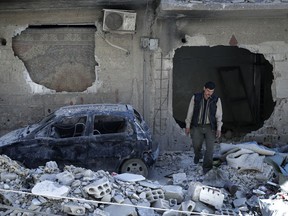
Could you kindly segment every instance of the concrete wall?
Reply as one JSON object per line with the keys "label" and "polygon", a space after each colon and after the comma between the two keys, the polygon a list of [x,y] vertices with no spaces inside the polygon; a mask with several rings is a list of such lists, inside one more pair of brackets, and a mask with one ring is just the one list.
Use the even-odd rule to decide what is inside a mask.
{"label": "concrete wall", "polygon": [[[173,58],[175,50],[182,46],[211,46],[222,45],[229,46],[230,39],[234,35],[238,42],[238,46],[249,50],[254,53],[262,53],[265,57],[274,67],[273,71],[275,79],[271,87],[276,105],[274,112],[261,129],[245,136],[249,139],[256,139],[263,141],[273,140],[287,142],[288,123],[288,96],[287,83],[288,75],[287,71],[288,39],[287,35],[288,29],[288,16],[273,17],[261,16],[250,18],[245,16],[228,18],[221,17],[211,18],[200,18],[157,16],[151,8],[137,9],[137,34],[103,34],[102,29],[102,19],[103,15],[101,9],[81,9],[38,11],[0,12],[0,37],[8,40],[6,45],[0,45],[0,59],[1,63],[0,72],[0,107],[1,111],[0,130],[2,134],[8,131],[38,120],[56,108],[68,104],[93,103],[130,103],[141,113],[152,128],[156,137],[160,141],[162,150],[186,150],[190,148],[191,142],[189,138],[184,135],[184,131],[178,126],[173,118],[172,96],[173,76]],[[95,69],[95,75],[96,79],[92,86],[81,92],[56,92],[37,84],[32,81],[22,61],[15,57],[12,48],[12,38],[30,25],[36,25],[46,24],[50,25],[59,24],[95,24],[97,28],[95,35],[95,59],[98,64]],[[159,39],[159,48],[141,48],[141,37]],[[187,42],[183,44],[183,36]]]}

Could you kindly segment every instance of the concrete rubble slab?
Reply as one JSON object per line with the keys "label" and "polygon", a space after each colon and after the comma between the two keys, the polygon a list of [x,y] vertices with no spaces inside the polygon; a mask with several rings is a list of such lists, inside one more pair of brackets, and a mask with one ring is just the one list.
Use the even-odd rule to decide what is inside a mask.
{"label": "concrete rubble slab", "polygon": [[123,174],[118,174],[114,176],[114,178],[122,181],[126,181],[130,182],[141,181],[145,180],[145,177],[141,175],[128,173],[121,173]]}
{"label": "concrete rubble slab", "polygon": [[130,205],[132,205],[131,201],[129,199],[125,199],[124,204],[128,204],[127,206],[123,205],[122,206],[116,205],[109,205],[108,207],[104,208],[104,211],[109,213],[111,216],[113,215],[130,216],[137,216],[137,212],[135,207],[131,207]]}
{"label": "concrete rubble slab", "polygon": [[36,195],[40,195],[50,197],[54,199],[61,199],[58,197],[63,197],[67,195],[70,189],[70,187],[64,186],[59,184],[55,182],[47,181],[47,180],[36,184],[32,189],[31,192]]}

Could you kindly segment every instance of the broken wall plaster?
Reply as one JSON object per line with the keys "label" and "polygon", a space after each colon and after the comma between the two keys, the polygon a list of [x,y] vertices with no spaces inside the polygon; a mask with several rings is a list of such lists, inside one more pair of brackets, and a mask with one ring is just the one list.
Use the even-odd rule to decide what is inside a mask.
{"label": "broken wall plaster", "polygon": [[[26,69],[23,71],[23,75],[24,79],[30,88],[31,93],[34,94],[51,94],[56,93],[56,91],[52,89],[50,89],[42,85],[35,83],[31,78],[29,73],[24,64],[22,60],[17,57],[18,61],[19,59],[23,65],[23,67]],[[100,67],[98,66],[96,66],[94,71],[96,79],[95,80],[90,87],[83,91],[81,92],[88,93],[96,93],[99,88],[101,88],[102,84],[102,82],[98,80],[98,72]],[[29,26],[29,24],[18,27],[18,25],[16,29],[15,30],[15,26],[11,26],[11,27],[13,30],[13,37],[14,37],[21,34],[21,32],[25,31]],[[97,58],[94,54],[95,60],[97,63]],[[61,91],[61,93],[68,93],[65,91]]]}
{"label": "broken wall plaster", "polygon": [[47,94],[56,93],[56,91],[54,90],[49,89],[42,85],[40,85],[32,81],[32,79],[31,79],[28,71],[26,70],[24,70],[23,73],[24,78],[26,82],[26,84],[28,84],[30,88],[32,94]]}

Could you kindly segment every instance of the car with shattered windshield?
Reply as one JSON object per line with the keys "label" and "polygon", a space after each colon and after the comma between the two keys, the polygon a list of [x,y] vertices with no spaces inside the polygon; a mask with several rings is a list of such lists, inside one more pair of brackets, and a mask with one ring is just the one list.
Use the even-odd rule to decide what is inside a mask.
{"label": "car with shattered windshield", "polygon": [[131,105],[121,104],[87,104],[85,105],[75,105],[62,107],[49,115],[39,122],[11,132],[5,135],[0,138],[0,154],[4,154],[29,168],[34,168],[45,165],[49,161],[56,161],[59,167],[62,168],[66,165],[72,165],[94,170],[102,169],[106,171],[122,173],[126,172],[131,173],[140,174],[147,177],[149,167],[156,161],[159,151],[159,146],[153,141],[151,132],[140,113],[134,109]]}

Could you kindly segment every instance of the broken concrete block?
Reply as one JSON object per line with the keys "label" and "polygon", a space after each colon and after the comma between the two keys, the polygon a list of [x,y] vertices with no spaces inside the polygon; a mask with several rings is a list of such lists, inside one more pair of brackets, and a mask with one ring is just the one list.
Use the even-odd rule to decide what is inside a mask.
{"label": "broken concrete block", "polygon": [[48,161],[50,162],[47,162],[44,168],[44,171],[48,173],[52,173],[59,170],[57,163],[58,162],[52,161]]}
{"label": "broken concrete block", "polygon": [[199,201],[200,191],[202,190],[202,186],[204,186],[199,182],[190,182],[189,185],[188,190],[188,194],[194,202],[195,201]]}
{"label": "broken concrete block", "polygon": [[18,178],[18,175],[15,173],[1,172],[0,179],[2,181],[8,182],[6,181],[10,180],[8,181],[14,180]]}
{"label": "broken concrete block", "polygon": [[139,185],[153,189],[157,189],[163,187],[158,183],[153,183],[146,181],[139,181],[139,183],[138,181]]}
{"label": "broken concrete block", "polygon": [[111,192],[111,187],[109,181],[105,178],[101,178],[91,184],[88,185],[83,188],[84,191],[90,195],[95,197],[96,198],[101,198],[105,196],[106,194],[110,194]]}
{"label": "broken concrete block", "polygon": [[142,200],[142,201],[137,202],[137,211],[139,216],[148,216],[155,215],[155,211],[154,210],[150,208],[150,204],[151,206],[150,202]]}
{"label": "broken concrete block", "polygon": [[[204,203],[197,201],[199,202],[195,202],[196,205],[195,206],[194,211],[197,212],[204,212],[202,213],[206,212],[205,213],[214,214],[215,211],[209,206]],[[202,214],[204,215],[206,214]]]}
{"label": "broken concrete block", "polygon": [[124,173],[116,175],[115,174],[114,178],[119,180],[124,181],[132,182],[141,181],[146,180],[144,179],[146,178],[141,175],[129,173]]}
{"label": "broken concrete block", "polygon": [[166,199],[176,199],[177,201],[177,203],[181,203],[183,201],[184,197],[184,195],[182,187],[175,185],[166,185],[161,188],[164,190],[164,194]]}
{"label": "broken concrete block", "polygon": [[220,209],[222,207],[224,199],[224,195],[219,189],[206,186],[203,186],[200,192],[199,199],[201,201],[205,203],[213,206],[217,209]]}
{"label": "broken concrete block", "polygon": [[131,201],[129,199],[125,199],[124,204],[129,204],[127,205],[109,205],[108,207],[104,208],[104,211],[109,213],[111,216],[115,215],[128,216],[137,216],[136,208],[128,205],[132,205]]}
{"label": "broken concrete block", "polygon": [[67,171],[63,171],[65,172],[58,173],[56,176],[56,178],[60,184],[70,186],[75,179],[74,175],[71,173]]}
{"label": "broken concrete block", "polygon": [[174,174],[172,175],[173,181],[173,185],[180,185],[184,186],[187,185],[187,177],[185,173],[176,173],[178,174]]}
{"label": "broken concrete block", "polygon": [[146,199],[151,203],[157,201],[159,199],[165,199],[164,192],[162,189],[156,189],[158,190],[147,191],[146,194]]}
{"label": "broken concrete block", "polygon": [[71,203],[67,203],[63,205],[63,211],[68,214],[71,215],[85,215],[85,209],[84,207],[79,205],[80,204]]}
{"label": "broken concrete block", "polygon": [[164,209],[168,209],[170,208],[169,201],[168,201],[164,199],[160,199],[156,200],[154,203],[153,201],[152,207],[157,208]]}
{"label": "broken concrete block", "polygon": [[123,203],[124,201],[124,197],[120,194],[116,195],[113,197],[113,198],[116,203]]}
{"label": "broken concrete block", "polygon": [[177,211],[171,209],[166,211],[161,215],[164,216],[178,216],[179,215]]}
{"label": "broken concrete block", "polygon": [[237,198],[239,199],[235,199],[233,202],[234,207],[238,208],[242,206],[246,205],[246,198]]}
{"label": "broken concrete block", "polygon": [[196,205],[196,203],[190,200],[188,200],[186,201],[181,203],[180,210],[189,212],[193,212],[194,209]]}
{"label": "broken concrete block", "polygon": [[102,210],[98,208],[93,212],[93,216],[110,216],[110,214],[109,213]]}
{"label": "broken concrete block", "polygon": [[48,181],[47,180],[36,184],[32,189],[31,192],[34,194],[39,195],[46,196],[50,198],[58,199],[59,197],[66,196],[68,193],[70,189],[70,187],[61,185],[57,184],[59,183]]}

